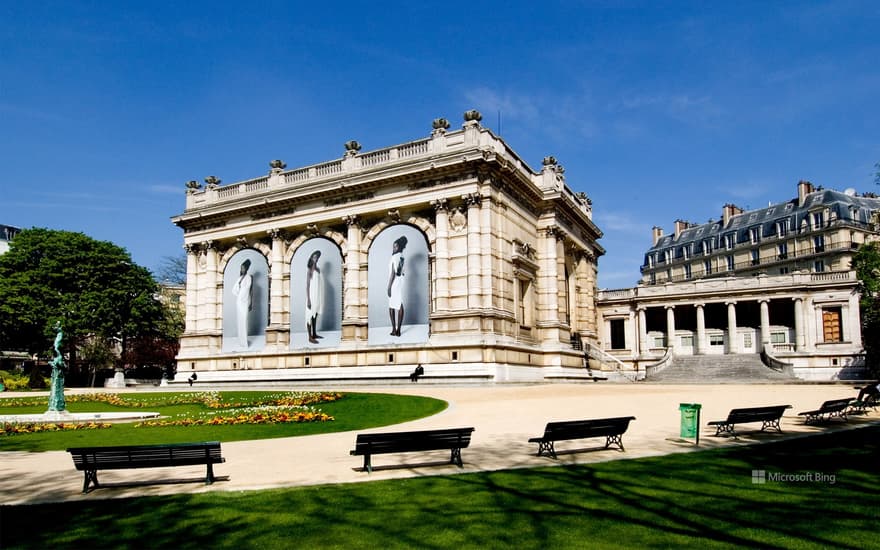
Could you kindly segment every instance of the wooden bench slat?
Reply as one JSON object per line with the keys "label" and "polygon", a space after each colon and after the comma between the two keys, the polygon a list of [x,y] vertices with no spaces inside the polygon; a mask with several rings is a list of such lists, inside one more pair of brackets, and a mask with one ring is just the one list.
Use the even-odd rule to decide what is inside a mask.
{"label": "wooden bench slat", "polygon": [[737,434],[734,428],[737,424],[756,422],[762,422],[761,432],[770,426],[781,432],[780,420],[785,410],[791,408],[791,405],[775,405],[773,406],[768,406],[732,409],[725,420],[712,421],[707,424],[711,426],[716,426],[716,436],[726,433],[737,438]]}
{"label": "wooden bench slat", "polygon": [[364,470],[372,472],[371,455],[376,454],[382,454],[398,452],[410,452],[436,450],[451,450],[451,462],[463,467],[461,459],[461,449],[469,446],[473,427],[461,428],[385,433],[358,434],[354,449],[350,451],[350,455],[362,455],[364,459]]}
{"label": "wooden bench slat", "polygon": [[807,424],[837,417],[840,418],[845,422],[847,421],[847,414],[853,401],[855,401],[851,398],[844,398],[825,401],[818,409],[797,413],[801,416],[804,416]]}
{"label": "wooden bench slat", "polygon": [[597,437],[606,437],[606,448],[613,444],[617,445],[621,451],[625,450],[622,443],[622,436],[626,431],[630,421],[635,420],[633,416],[627,417],[617,417],[597,419],[549,422],[546,426],[542,436],[529,439],[529,442],[538,443],[539,447],[537,455],[540,456],[546,452],[551,458],[557,458],[554,442],[556,441]]}
{"label": "wooden bench slat", "polygon": [[90,485],[98,486],[97,470],[144,468],[176,466],[207,465],[206,484],[214,482],[213,465],[226,462],[222,456],[219,442],[205,442],[203,443],[188,443],[155,445],[69,448],[76,469],[84,472],[84,493],[88,492]]}

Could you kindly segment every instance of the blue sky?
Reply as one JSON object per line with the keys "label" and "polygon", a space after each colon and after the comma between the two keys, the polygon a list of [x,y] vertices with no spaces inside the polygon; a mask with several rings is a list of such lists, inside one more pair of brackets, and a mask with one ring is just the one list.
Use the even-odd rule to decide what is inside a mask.
{"label": "blue sky", "polygon": [[873,165],[880,160],[880,3],[872,1],[796,2],[507,2],[300,3],[296,2],[0,2],[0,224],[73,230],[126,247],[137,263],[156,270],[164,257],[182,254],[182,233],[169,219],[184,210],[184,182],[217,174],[226,184],[267,174],[269,160],[281,158],[292,168],[342,157],[344,141],[356,138],[368,151],[428,136],[432,119],[445,116],[458,128],[463,112],[474,107],[484,114],[483,124],[497,132],[536,170],[548,154],[565,166],[569,186],[590,196],[607,254],[599,259],[599,287],[620,288],[634,285],[655,224],[670,233],[675,218],[701,223],[719,216],[725,202],[751,209],[793,198],[800,178],[830,188],[875,191]]}

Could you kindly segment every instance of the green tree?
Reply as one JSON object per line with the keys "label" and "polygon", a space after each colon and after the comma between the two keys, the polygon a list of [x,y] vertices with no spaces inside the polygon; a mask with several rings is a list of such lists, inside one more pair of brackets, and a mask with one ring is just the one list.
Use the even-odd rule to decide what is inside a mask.
{"label": "green tree", "polygon": [[866,354],[866,365],[875,378],[880,376],[880,246],[874,242],[863,244],[854,256],[852,262],[852,267],[856,272],[859,281],[858,288],[860,295],[860,311],[862,323],[862,335],[863,343]]}
{"label": "green tree", "polygon": [[37,228],[22,230],[10,243],[10,248],[0,259],[0,348],[25,349],[32,353],[47,353],[54,337],[54,324],[59,321],[64,325],[67,351],[71,354],[71,367],[76,375],[76,353],[87,337],[100,338],[118,343],[125,359],[129,344],[133,338],[157,334],[164,318],[164,307],[158,299],[158,286],[147,269],[133,263],[128,251],[109,242],[95,240],[81,233]]}

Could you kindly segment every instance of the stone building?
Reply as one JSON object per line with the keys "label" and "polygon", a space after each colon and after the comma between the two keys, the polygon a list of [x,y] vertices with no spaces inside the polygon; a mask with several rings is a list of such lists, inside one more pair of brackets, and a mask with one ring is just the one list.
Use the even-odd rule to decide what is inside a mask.
{"label": "stone building", "polygon": [[426,379],[511,381],[586,377],[580,342],[597,343],[596,278],[601,232],[592,221],[591,200],[567,187],[562,166],[552,157],[545,158],[540,172],[532,169],[500,138],[481,125],[479,112],[467,111],[462,129],[450,131],[447,119],[437,119],[428,138],[363,153],[357,141],[347,141],[343,158],[291,170],[280,160],[271,161],[268,175],[224,186],[215,176],[187,184],[186,209],[172,220],[183,229],[187,261],[186,329],[181,341],[176,382],[183,382],[196,370],[200,381],[309,381],[407,378],[415,366],[423,364]]}
{"label": "stone building", "polygon": [[15,227],[4,225],[0,225],[0,254],[2,254],[9,250],[9,243],[20,230],[20,229]]}
{"label": "stone building", "polygon": [[802,180],[796,199],[751,211],[725,204],[721,219],[698,225],[676,220],[674,234],[668,235],[654,227],[653,245],[646,253],[638,288],[602,291],[599,295],[601,350],[596,350],[597,360],[639,378],[676,364],[695,364],[684,359],[689,356],[718,355],[754,356],[754,360],[804,379],[819,380],[860,377],[864,374],[856,276],[849,263],[860,244],[878,239],[877,215],[880,210],[880,198],[858,195],[852,191],[824,190]]}

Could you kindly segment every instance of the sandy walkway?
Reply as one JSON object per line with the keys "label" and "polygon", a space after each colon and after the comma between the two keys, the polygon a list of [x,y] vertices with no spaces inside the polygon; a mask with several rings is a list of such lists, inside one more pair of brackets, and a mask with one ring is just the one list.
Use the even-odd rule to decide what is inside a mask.
{"label": "sandy walkway", "polygon": [[[472,426],[476,427],[470,447],[462,451],[464,469],[446,464],[448,451],[375,455],[373,474],[360,471],[363,458],[348,455],[354,445],[356,432],[348,432],[291,438],[222,443],[226,463],[215,466],[215,474],[224,478],[209,487],[198,481],[204,477],[204,466],[99,472],[102,488],[85,495],[81,494],[83,474],[74,469],[69,453],[62,451],[37,453],[3,452],[0,440],[0,504],[13,504],[213,491],[234,491],[331,483],[341,483],[563,464],[584,463],[693,451],[695,442],[679,438],[679,403],[702,403],[700,448],[747,444],[833,429],[845,429],[880,421],[880,413],[850,417],[849,423],[806,427],[797,413],[816,408],[825,400],[855,396],[856,392],[849,385],[672,385],[587,383],[583,384],[517,385],[478,387],[447,387],[424,385],[360,388],[349,391],[398,393],[430,396],[449,401],[449,408],[434,417],[370,431],[387,431]],[[559,461],[535,456],[536,446],[527,440],[542,433],[547,421],[635,415],[623,440],[627,452],[597,449],[605,443],[599,438],[559,443],[556,450],[594,449],[582,452],[559,454]],[[725,418],[731,408],[776,404],[792,404],[782,420],[783,434],[752,432],[760,425],[743,425],[740,440],[714,437],[706,422]]]}

